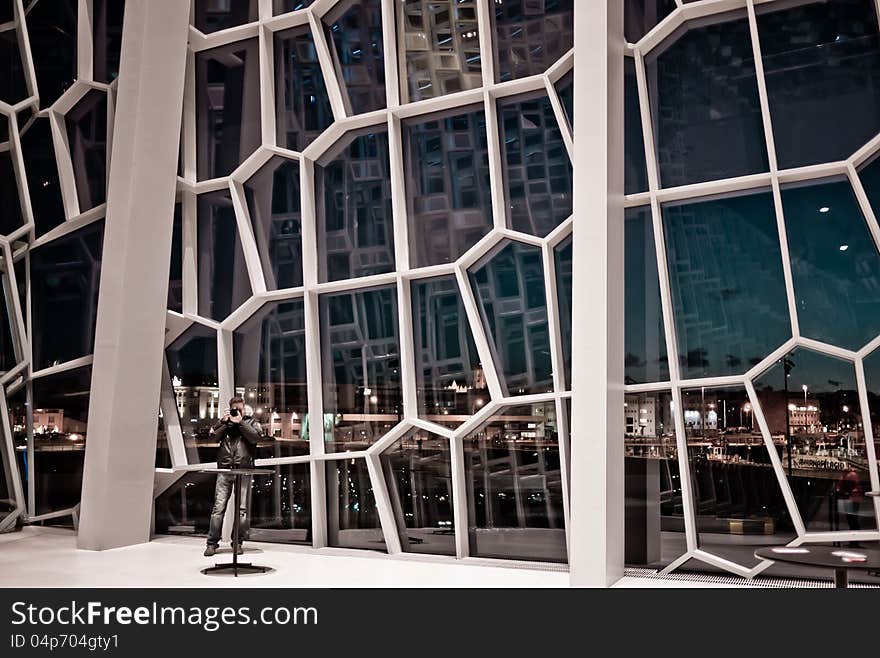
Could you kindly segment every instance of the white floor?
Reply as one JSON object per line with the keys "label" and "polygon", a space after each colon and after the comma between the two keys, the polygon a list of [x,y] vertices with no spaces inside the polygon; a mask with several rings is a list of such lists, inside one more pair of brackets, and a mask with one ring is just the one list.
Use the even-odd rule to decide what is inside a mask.
{"label": "white floor", "polygon": [[[238,577],[201,575],[200,569],[217,561],[227,561],[231,556],[228,549],[214,558],[203,558],[204,540],[181,537],[163,537],[147,544],[99,552],[77,550],[73,532],[63,529],[28,526],[20,532],[0,535],[0,587],[226,587],[237,585],[244,587],[305,587],[328,588],[363,587],[442,587],[493,588],[568,587],[568,571],[486,566],[481,564],[437,562],[429,559],[393,559],[381,554],[352,553],[330,549],[319,551],[306,548],[273,544],[250,544],[242,560],[272,567],[275,572]],[[714,584],[624,577],[616,587],[718,587]]]}

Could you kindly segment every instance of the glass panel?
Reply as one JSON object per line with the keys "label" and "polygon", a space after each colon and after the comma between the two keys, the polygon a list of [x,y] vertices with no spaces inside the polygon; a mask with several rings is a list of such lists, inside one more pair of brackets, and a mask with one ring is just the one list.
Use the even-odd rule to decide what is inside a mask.
{"label": "glass panel", "polygon": [[844,179],[782,187],[782,199],[793,279],[801,331],[804,336],[854,350],[859,349],[880,332],[880,256],[848,181]]}
{"label": "glass panel", "polygon": [[504,2],[495,2],[493,15],[493,41],[496,59],[496,78],[500,82],[541,74],[573,47],[574,0],[544,0],[537,2],[530,0],[508,0]]}
{"label": "glass panel", "polygon": [[447,439],[419,430],[412,430],[381,455],[381,461],[403,552],[451,555],[456,555],[452,497],[452,485],[449,443]]}
{"label": "glass panel", "polygon": [[572,214],[572,166],[549,97],[542,93],[499,99],[498,112],[508,223],[512,229],[544,237]]}
{"label": "glass panel", "polygon": [[304,304],[302,298],[286,301],[268,303],[234,332],[234,364],[236,393],[242,394],[255,411],[254,415],[268,436],[257,447],[255,458],[285,457],[309,454],[307,413],[306,366],[304,317]]}
{"label": "glass panel", "polygon": [[336,7],[322,19],[327,31],[327,39],[342,92],[352,113],[356,114],[381,109],[386,106],[385,90],[384,49],[381,16],[381,0],[347,0]]}
{"label": "glass panel", "polygon": [[183,282],[183,272],[182,259],[183,255],[182,216],[182,207],[180,202],[175,204],[173,223],[168,292],[167,305],[168,309],[179,313],[183,312],[182,304]]}
{"label": "glass panel", "polygon": [[221,321],[250,297],[252,292],[237,227],[230,192],[225,190],[199,195],[197,205],[198,285],[198,311],[201,316]]}
{"label": "glass panel", "polygon": [[625,194],[631,194],[648,191],[647,168],[645,154],[645,147],[635,66],[633,59],[629,57],[624,57],[624,79],[625,99],[624,103],[625,139]]}
{"label": "glass panel", "polygon": [[801,348],[789,353],[755,380],[759,400],[807,531],[843,531],[876,528],[873,504],[863,495],[870,490],[866,445],[853,363]]}
{"label": "glass panel", "polygon": [[194,323],[165,350],[188,461],[192,463],[202,463],[216,461],[217,441],[210,438],[210,429],[219,419],[226,405],[219,397],[217,355],[217,334],[216,330]]}
{"label": "glass panel", "polygon": [[405,103],[437,97],[482,86],[482,82],[477,13],[477,0],[403,0],[398,5],[398,46],[404,59],[405,74],[401,74],[401,102]]}
{"label": "glass panel", "polygon": [[273,11],[273,15],[281,15],[279,14],[290,12],[308,7],[312,4],[314,0],[272,0]]}
{"label": "glass panel", "polygon": [[357,548],[382,551],[386,550],[375,499],[365,459],[351,459],[347,460],[326,462],[326,479],[328,526],[328,545],[335,547]]}
{"label": "glass panel", "polygon": [[564,375],[563,385],[567,390],[571,387],[572,343],[572,323],[573,289],[572,269],[573,265],[573,238],[569,236],[554,248],[555,271],[560,329],[561,334]]}
{"label": "glass panel", "polygon": [[421,418],[449,427],[457,427],[490,400],[482,367],[476,350],[455,276],[416,280],[411,283],[413,325],[416,372],[416,384],[419,414]]}
{"label": "glass panel", "polygon": [[490,231],[493,225],[485,114],[481,105],[403,121],[402,125],[404,165],[410,240],[410,256],[413,266],[418,267],[455,261]]}
{"label": "glass panel", "polygon": [[40,99],[40,106],[45,109],[54,103],[76,78],[77,68],[77,26],[78,0],[55,0],[51,2],[42,2],[31,3],[26,18],[29,43],[33,59]]}
{"label": "glass panel", "polygon": [[30,254],[32,332],[34,369],[38,370],[91,354],[93,350],[99,287],[103,237],[103,219],[32,250]]}
{"label": "glass panel", "polygon": [[35,511],[37,515],[72,507],[80,502],[87,427],[91,374],[91,365],[73,370],[33,380],[34,475],[35,497]]}
{"label": "glass panel", "polygon": [[13,29],[0,32],[0,76],[0,100],[10,104],[14,104],[29,96],[25,81],[18,39],[17,30]]}
{"label": "glass panel", "polygon": [[507,240],[469,270],[469,278],[490,344],[493,349],[493,358],[505,395],[520,395],[552,391],[552,368],[541,248]]}
{"label": "glass panel", "polygon": [[687,551],[685,532],[685,508],[673,417],[673,405],[671,393],[665,392],[626,394],[624,405],[625,427],[625,560],[627,564],[662,569]]}
{"label": "glass panel", "polygon": [[791,336],[790,324],[775,211],[771,191],[755,191],[726,197],[663,205],[662,210],[674,316],[683,378],[690,378],[739,374],[754,366]]}
{"label": "glass panel", "polygon": [[875,459],[880,460],[880,350],[876,350],[863,359],[863,363],[867,393],[867,397],[874,439]]}
{"label": "glass panel", "polygon": [[724,15],[724,23],[705,24],[719,17],[687,23],[649,53],[645,61],[662,186],[669,187],[768,171],[768,164],[749,27],[744,10]]}
{"label": "glass panel", "polygon": [[858,175],[870,204],[876,217],[880,217],[880,157],[875,156],[872,160],[860,168]]}
{"label": "glass panel", "polygon": [[12,442],[14,451],[12,468],[17,468],[26,503],[28,493],[28,480],[27,429],[27,412],[31,407],[26,404],[26,386],[23,384],[7,397],[8,412],[12,431]]}
{"label": "glass panel", "polygon": [[172,468],[172,464],[171,453],[166,428],[165,420],[163,416],[161,408],[159,408],[157,423],[157,432],[156,455],[155,468]]}
{"label": "glass panel", "polygon": [[471,556],[554,562],[567,562],[566,541],[555,403],[551,401],[503,408],[479,429],[464,439],[465,476],[467,485],[470,552]]}
{"label": "glass panel", "polygon": [[65,121],[68,141],[81,213],[105,202],[107,183],[107,98],[105,92],[92,89],[66,114]]}
{"label": "glass panel", "polygon": [[[307,24],[274,34],[276,106],[276,126],[278,144],[292,150],[301,151],[333,122],[333,114],[311,31]],[[259,102],[259,93],[255,99]]]}
{"label": "glass panel", "polygon": [[2,280],[3,296],[0,300],[0,372],[11,370],[17,363],[15,352],[15,331],[13,327],[13,296],[17,294],[16,290],[11,289],[8,277],[3,275]]}
{"label": "glass panel", "polygon": [[40,237],[65,221],[65,215],[51,130],[48,118],[36,118],[21,135],[22,152],[35,225],[35,236]]}
{"label": "glass panel", "polygon": [[261,145],[259,58],[258,39],[252,38],[223,46],[195,53],[197,157],[197,178],[201,180],[229,175],[243,161]]}
{"label": "glass panel", "polygon": [[93,0],[93,37],[94,59],[94,79],[100,82],[111,83],[118,75],[120,58],[125,0]]}
{"label": "glass panel", "polygon": [[320,302],[323,403],[324,409],[323,429],[327,452],[359,450],[367,448],[402,420],[397,303],[396,287],[384,287],[355,292],[321,295]]}
{"label": "glass panel", "polygon": [[631,43],[635,43],[639,40],[676,8],[675,0],[624,0],[624,29],[626,40]]}
{"label": "glass panel", "polygon": [[388,137],[387,128],[372,127],[348,134],[317,162],[315,167],[319,270],[319,281],[332,281],[394,271],[394,251]]}
{"label": "glass panel", "polygon": [[880,40],[875,3],[871,0],[835,0],[824,2],[757,6],[756,10],[768,96],[779,167],[787,168],[845,159],[880,131]]}
{"label": "glass panel", "polygon": [[302,265],[300,175],[299,162],[275,156],[244,184],[245,197],[259,253],[266,285],[269,290],[303,286]]}
{"label": "glass panel", "polygon": [[194,19],[193,23],[197,29],[206,34],[256,21],[258,17],[258,10],[259,0],[194,0]]}
{"label": "glass panel", "polygon": [[754,420],[751,403],[743,386],[717,388],[700,388],[681,391],[699,543],[700,548],[712,554],[750,568],[761,562],[753,554],[757,548],[770,545],[786,545],[797,536],[790,518],[758,424]]}
{"label": "glass panel", "polygon": [[555,88],[564,109],[569,125],[573,130],[575,117],[574,116],[574,86],[573,69],[561,77],[555,84]]}
{"label": "glass panel", "polygon": [[[0,234],[7,235],[23,225],[24,219],[22,214],[11,150],[0,151]],[[0,127],[5,128],[8,124],[8,119],[0,114]]]}
{"label": "glass panel", "polygon": [[213,504],[216,478],[216,474],[192,472],[184,475],[155,499],[155,534],[160,535],[173,535],[206,536],[208,532],[210,517]]}
{"label": "glass panel", "polygon": [[311,518],[310,463],[274,465],[275,474],[254,479],[252,490],[251,517],[249,539],[253,541],[265,541],[280,543],[311,545]]}
{"label": "glass panel", "polygon": [[625,380],[627,384],[668,381],[670,377],[655,246],[651,207],[645,206],[626,210],[625,215]]}

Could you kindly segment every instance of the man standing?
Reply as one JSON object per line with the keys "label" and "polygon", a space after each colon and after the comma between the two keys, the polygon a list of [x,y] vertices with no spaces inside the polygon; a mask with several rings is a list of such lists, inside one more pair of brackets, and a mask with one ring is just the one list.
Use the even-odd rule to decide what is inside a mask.
{"label": "man standing", "polygon": [[[246,406],[242,397],[236,396],[229,400],[229,407],[219,424],[212,429],[211,433],[219,442],[217,461],[218,468],[230,469],[254,467],[253,455],[261,433],[261,426],[252,416],[252,410]],[[214,503],[211,515],[206,549],[204,553],[206,557],[213,556],[219,546],[223,520],[233,489],[235,478],[232,474],[220,473],[217,477]],[[233,550],[241,554],[243,537],[247,536],[248,522],[248,503],[252,477],[246,476],[241,478],[241,489],[239,498],[241,519],[238,546],[233,546]]]}

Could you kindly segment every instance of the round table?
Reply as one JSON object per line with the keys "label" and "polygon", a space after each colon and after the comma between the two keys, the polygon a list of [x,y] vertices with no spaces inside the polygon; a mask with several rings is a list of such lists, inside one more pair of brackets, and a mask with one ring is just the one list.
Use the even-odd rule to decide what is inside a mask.
{"label": "round table", "polygon": [[859,548],[852,549],[822,546],[802,546],[800,547],[770,547],[758,549],[754,553],[755,557],[766,560],[783,562],[805,566],[833,569],[835,574],[835,588],[844,588],[848,587],[848,570],[880,571],[880,550]]}

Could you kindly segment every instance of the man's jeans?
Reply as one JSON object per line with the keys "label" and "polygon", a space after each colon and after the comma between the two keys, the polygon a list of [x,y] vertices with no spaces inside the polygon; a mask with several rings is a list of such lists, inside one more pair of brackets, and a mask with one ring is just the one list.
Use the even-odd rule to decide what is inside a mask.
{"label": "man's jeans", "polygon": [[[234,495],[234,488],[235,475],[221,473],[217,475],[214,504],[211,515],[207,542],[208,546],[219,547],[223,522],[228,503]],[[240,505],[240,531],[239,542],[247,538],[249,526],[248,510],[249,494],[251,488],[252,476],[241,476]]]}

